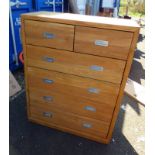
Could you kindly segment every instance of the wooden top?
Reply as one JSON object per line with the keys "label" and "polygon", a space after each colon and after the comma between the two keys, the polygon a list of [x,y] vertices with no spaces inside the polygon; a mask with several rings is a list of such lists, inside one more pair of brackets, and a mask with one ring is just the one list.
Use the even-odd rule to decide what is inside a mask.
{"label": "wooden top", "polygon": [[139,30],[139,26],[136,21],[128,19],[111,18],[107,17],[94,16],[86,15],[75,14],[67,13],[60,13],[46,12],[42,11],[40,12],[36,12],[23,14],[22,17],[24,19],[29,19],[33,20],[46,21],[60,23],[69,24],[73,25],[86,26],[100,28],[114,29],[126,31],[130,31],[133,32]]}

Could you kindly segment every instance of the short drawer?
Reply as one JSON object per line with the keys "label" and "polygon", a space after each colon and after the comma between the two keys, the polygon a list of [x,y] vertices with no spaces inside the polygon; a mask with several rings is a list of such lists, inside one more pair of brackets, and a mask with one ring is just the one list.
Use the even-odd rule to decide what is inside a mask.
{"label": "short drawer", "polygon": [[106,136],[108,132],[109,126],[105,123],[102,121],[100,121],[84,117],[82,117],[68,113],[64,112],[63,114],[62,112],[55,109],[44,108],[40,108],[36,106],[30,106],[30,117],[38,120],[45,121],[43,122],[50,124],[48,125],[53,125],[61,127],[63,127],[75,130],[80,131],[84,133],[91,134],[98,136],[106,137]]}
{"label": "short drawer", "polygon": [[42,108],[42,107],[54,109],[55,108],[60,110],[63,112],[67,112],[79,115],[79,116],[83,116],[88,117],[94,119],[101,120],[105,122],[110,124],[112,116],[113,111],[114,109],[114,105],[105,104],[103,101],[103,103],[92,101],[93,100],[82,98],[84,97],[77,96],[72,93],[69,95],[64,94],[53,91],[51,91],[43,90],[42,88],[38,89],[39,88],[34,88],[30,87],[29,91],[30,105],[36,105]]}
{"label": "short drawer", "polygon": [[120,31],[114,30],[101,29],[95,28],[90,28],[86,27],[76,26],[75,35],[75,51],[78,52],[82,53],[86,53],[94,55],[104,56],[114,58],[126,60],[128,56],[129,51],[133,35],[133,33],[129,32]]}
{"label": "short drawer", "polygon": [[48,47],[60,49],[64,49],[72,51],[73,49],[73,44],[74,30],[74,26],[69,25],[61,24],[46,22],[42,22],[29,20],[25,20],[25,31],[26,43],[29,44],[35,45]]}
{"label": "short drawer", "polygon": [[94,56],[65,51],[63,50],[50,49],[50,48],[37,47],[28,45],[27,48],[27,58],[28,66],[32,66],[50,70],[53,70],[65,73],[72,74],[84,77],[88,77],[93,79],[102,80],[114,83],[120,84],[121,82],[124,69],[125,65],[125,61],[108,58]]}
{"label": "short drawer", "polygon": [[35,88],[45,90],[52,92],[57,92],[60,94],[70,95],[74,94],[73,95],[81,98],[81,97],[89,100],[96,101],[110,105],[113,107],[115,104],[118,94],[119,90],[119,86],[116,85],[111,83],[108,83],[87,78],[84,78],[67,74],[65,74],[53,71],[49,71],[36,68],[28,67],[28,82],[29,88]]}

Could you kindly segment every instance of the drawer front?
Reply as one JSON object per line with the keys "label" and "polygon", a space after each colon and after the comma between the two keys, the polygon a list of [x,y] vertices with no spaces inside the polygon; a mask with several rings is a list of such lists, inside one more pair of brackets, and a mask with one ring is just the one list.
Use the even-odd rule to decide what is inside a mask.
{"label": "drawer front", "polygon": [[65,51],[60,51],[60,50],[45,48],[32,46],[28,45],[30,46],[27,46],[27,55],[28,65],[31,66],[39,67],[44,69],[53,70],[57,71],[76,75],[80,76],[87,77],[99,80],[103,80],[114,83],[120,84],[121,82],[124,69],[125,65],[125,61],[120,60],[116,60],[108,58],[94,56]]}
{"label": "drawer front", "polygon": [[133,33],[114,30],[101,29],[76,26],[75,37],[75,50],[76,52],[85,53],[102,56],[121,59],[126,60],[128,56],[129,50],[131,43],[133,35]]}
{"label": "drawer front", "polygon": [[49,91],[36,88],[31,88],[31,86],[29,90],[30,104],[40,106],[42,109],[42,107],[54,109],[55,108],[60,110],[63,112],[67,112],[76,114],[80,116],[83,116],[103,121],[110,124],[111,118],[112,118],[112,114],[114,109],[114,105],[110,105],[93,101],[80,97],[75,96],[74,94],[68,95],[58,93],[53,91]]}
{"label": "drawer front", "polygon": [[80,131],[84,133],[91,134],[95,134],[93,135],[99,136],[106,137],[106,134],[107,136],[109,126],[105,123],[102,121],[100,121],[83,117],[82,117],[68,113],[63,113],[60,111],[53,109],[46,108],[42,108],[35,106],[30,106],[30,117],[40,120],[52,125],[53,124],[56,126],[70,128],[74,130],[76,130]]}
{"label": "drawer front", "polygon": [[25,22],[25,27],[26,43],[29,44],[41,46],[51,47],[53,48],[64,49],[72,51],[73,49],[73,44],[74,30],[74,26],[62,24],[52,23],[47,22],[43,22],[27,20]]}
{"label": "drawer front", "polygon": [[35,68],[29,67],[28,70],[28,81],[29,87],[45,90],[52,92],[57,92],[61,94],[72,95],[72,94],[75,96],[80,97],[91,100],[100,102],[101,103],[110,104],[108,105],[114,106],[118,95],[119,88],[117,85],[99,81],[90,79],[88,78],[84,78],[76,76],[65,74],[53,71],[49,71]]}

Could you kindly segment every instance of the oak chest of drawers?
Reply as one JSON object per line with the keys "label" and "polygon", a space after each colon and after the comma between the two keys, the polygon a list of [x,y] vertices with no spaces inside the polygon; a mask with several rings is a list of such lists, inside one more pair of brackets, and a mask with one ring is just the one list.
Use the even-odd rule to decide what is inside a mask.
{"label": "oak chest of drawers", "polygon": [[22,33],[24,53],[25,67],[26,90],[27,96],[27,110],[29,120],[44,125],[97,141],[104,143],[109,143],[111,138],[112,134],[119,110],[126,82],[130,69],[139,32],[139,27],[134,21],[128,20],[89,16],[70,14],[66,14],[43,12],[36,12],[22,15]]}

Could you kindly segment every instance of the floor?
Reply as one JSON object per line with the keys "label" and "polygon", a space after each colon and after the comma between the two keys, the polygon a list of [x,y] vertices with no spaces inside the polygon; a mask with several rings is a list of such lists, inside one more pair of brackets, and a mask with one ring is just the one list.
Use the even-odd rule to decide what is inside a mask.
{"label": "floor", "polygon": [[[10,155],[74,155],[136,155],[145,155],[144,147],[145,141],[144,130],[145,107],[126,95],[124,96],[117,121],[115,127],[113,134],[113,137],[109,145],[105,145],[76,136],[36,124],[32,123],[27,120],[26,111],[26,102],[24,85],[23,70],[21,69],[14,74],[22,88],[22,90],[14,96],[10,98]],[[144,44],[145,40],[144,29],[142,27],[136,52],[134,58],[131,70],[129,77],[133,80],[139,83],[144,86],[145,82],[145,49]]]}

